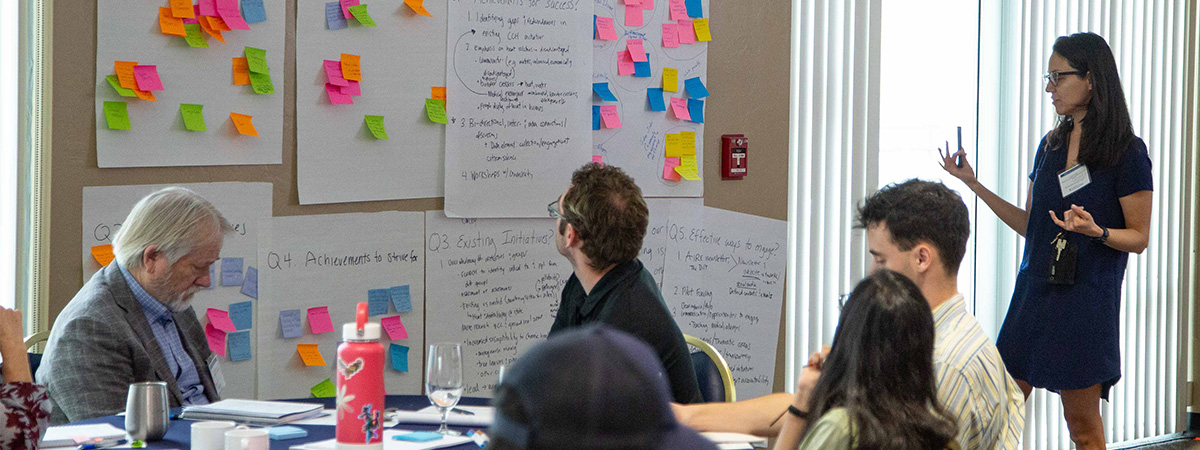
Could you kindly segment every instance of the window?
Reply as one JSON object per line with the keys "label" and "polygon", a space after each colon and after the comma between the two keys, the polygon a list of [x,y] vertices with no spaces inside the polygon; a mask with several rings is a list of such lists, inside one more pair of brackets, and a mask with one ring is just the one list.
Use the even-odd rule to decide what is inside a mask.
{"label": "window", "polygon": [[17,152],[18,144],[18,92],[19,74],[18,53],[20,20],[18,2],[0,2],[0,306],[11,308],[16,304],[17,224],[17,186],[18,164]]}

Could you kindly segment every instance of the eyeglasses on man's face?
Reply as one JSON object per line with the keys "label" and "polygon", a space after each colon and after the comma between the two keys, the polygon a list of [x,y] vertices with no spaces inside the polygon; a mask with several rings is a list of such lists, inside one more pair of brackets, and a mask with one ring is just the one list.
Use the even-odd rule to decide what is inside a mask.
{"label": "eyeglasses on man's face", "polygon": [[548,208],[549,216],[553,218],[557,218],[569,223],[570,222],[563,214],[559,212],[559,200],[557,199],[552,202],[548,204]]}
{"label": "eyeglasses on man's face", "polygon": [[1053,71],[1044,75],[1043,77],[1049,85],[1053,86],[1057,86],[1059,81],[1061,77],[1069,75],[1075,75],[1082,76],[1087,72],[1079,71]]}

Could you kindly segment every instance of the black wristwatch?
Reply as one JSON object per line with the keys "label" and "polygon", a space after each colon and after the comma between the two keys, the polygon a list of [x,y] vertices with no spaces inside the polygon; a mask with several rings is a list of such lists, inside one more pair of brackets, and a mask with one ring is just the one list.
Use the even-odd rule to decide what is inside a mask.
{"label": "black wristwatch", "polygon": [[1103,232],[1101,236],[1091,238],[1101,244],[1105,244],[1109,236],[1109,228],[1101,226]]}
{"label": "black wristwatch", "polygon": [[789,405],[787,411],[791,414],[796,417],[805,420],[809,420],[808,414],[810,413],[802,411],[793,405]]}

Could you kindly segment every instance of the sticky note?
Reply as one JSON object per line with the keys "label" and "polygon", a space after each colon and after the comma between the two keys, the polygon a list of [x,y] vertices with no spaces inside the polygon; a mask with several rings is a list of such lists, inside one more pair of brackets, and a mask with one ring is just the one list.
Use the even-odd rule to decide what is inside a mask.
{"label": "sticky note", "polygon": [[390,294],[388,289],[369,289],[368,294],[369,315],[372,316],[387,314],[390,303]]}
{"label": "sticky note", "polygon": [[642,39],[627,39],[627,50],[633,62],[647,62],[648,60],[644,48]]}
{"label": "sticky note", "polygon": [[202,22],[207,22],[212,29],[218,31],[231,31],[231,29],[220,17],[210,16],[204,16],[205,20]]}
{"label": "sticky note", "polygon": [[266,51],[262,49],[247,46],[244,49],[244,54],[247,59],[249,71],[253,73],[269,73],[269,68],[265,57]]}
{"label": "sticky note", "polygon": [[697,163],[695,156],[684,156],[680,158],[681,162],[680,166],[675,168],[675,170],[683,179],[695,181],[701,179],[699,175]]}
{"label": "sticky note", "polygon": [[592,105],[593,112],[592,117],[592,130],[601,130],[601,126],[600,105]]}
{"label": "sticky note", "polygon": [[205,333],[209,350],[223,357],[226,356],[226,333],[216,328],[210,323],[205,326]]}
{"label": "sticky note", "polygon": [[704,114],[703,110],[704,104],[704,100],[691,99],[687,99],[690,120],[696,123],[704,123]]}
{"label": "sticky note", "polygon": [[207,42],[203,36],[201,26],[198,24],[185,24],[185,39],[189,46],[195,48],[209,48]]}
{"label": "sticky note", "polygon": [[228,332],[237,331],[236,327],[230,318],[228,312],[214,308],[207,308],[206,313],[209,323],[219,330]]}
{"label": "sticky note", "polygon": [[326,366],[327,364],[323,358],[317,344],[297,344],[297,352],[306,366]]}
{"label": "sticky note", "polygon": [[393,370],[394,369],[401,372],[408,372],[408,361],[409,347],[393,343],[390,343],[390,353]]}
{"label": "sticky note", "polygon": [[702,7],[701,0],[685,0],[687,15],[690,17],[698,18],[703,17],[703,12]]}
{"label": "sticky note", "polygon": [[177,18],[194,18],[195,16],[193,6],[191,0],[169,0],[171,14]]}
{"label": "sticky note", "polygon": [[252,122],[253,116],[230,112],[230,116],[240,134],[250,136],[257,137],[259,136]]}
{"label": "sticky note", "polygon": [[595,20],[595,25],[597,32],[596,34],[598,39],[603,40],[619,40],[616,32],[613,18],[605,17],[601,17],[597,16]]}
{"label": "sticky note", "polygon": [[615,129],[616,128],[621,128],[622,124],[617,109],[617,105],[601,105],[600,110],[601,117],[604,123],[605,128]]}
{"label": "sticky note", "polygon": [[681,131],[679,134],[679,156],[696,156],[696,133],[693,131]]}
{"label": "sticky note", "polygon": [[106,244],[102,245],[91,247],[91,253],[94,259],[102,266],[106,266],[114,260],[113,247],[111,244]]}
{"label": "sticky note", "polygon": [[362,81],[360,63],[361,59],[360,55],[348,54],[342,53],[340,59],[340,75],[346,80]]}
{"label": "sticky note", "polygon": [[359,0],[340,0],[340,4],[344,19],[348,19],[353,18],[353,14],[348,8],[351,6],[359,5]]}
{"label": "sticky note", "polygon": [[249,72],[248,74],[254,93],[262,95],[272,94],[275,92],[273,86],[270,74],[266,73],[261,73]]}
{"label": "sticky note", "polygon": [[603,165],[603,156],[601,155],[593,155],[592,158],[592,162],[594,163]]}
{"label": "sticky note", "polygon": [[180,110],[186,129],[190,131],[206,131],[206,126],[203,115],[203,106],[198,104],[180,104]]}
{"label": "sticky note", "polygon": [[430,98],[425,100],[427,116],[429,120],[435,123],[448,124],[445,102],[444,100],[439,100]]}
{"label": "sticky note", "polygon": [[340,61],[325,60],[323,62],[327,79],[327,83],[339,86],[344,86],[348,85],[348,81],[342,76],[342,65]]}
{"label": "sticky note", "polygon": [[680,165],[680,157],[666,157],[664,163],[664,167],[662,176],[664,180],[675,181],[682,181],[679,174],[674,169]]}
{"label": "sticky note", "polygon": [[679,32],[679,42],[682,44],[696,44],[696,36],[693,23],[689,20],[679,20],[677,28]]}
{"label": "sticky note", "polygon": [[252,355],[250,337],[250,331],[241,331],[227,334],[229,357],[232,361],[242,361],[251,359]]}
{"label": "sticky note", "polygon": [[597,29],[596,20],[598,16],[597,15],[593,15],[593,39],[598,39],[598,33]]}
{"label": "sticky note", "polygon": [[369,130],[376,139],[385,140],[389,140],[384,122],[384,116],[372,115],[365,115],[364,119]]}
{"label": "sticky note", "polygon": [[346,18],[343,16],[341,4],[337,1],[326,3],[326,21],[327,29],[332,30],[337,30],[346,28],[348,26]]}
{"label": "sticky note", "polygon": [[127,106],[126,102],[116,102],[104,101],[103,106],[104,112],[108,129],[117,130],[131,130],[131,125],[127,110]]}
{"label": "sticky note", "polygon": [[642,0],[641,3],[642,7],[646,10],[650,10],[654,9],[654,0]]}
{"label": "sticky note", "polygon": [[367,5],[360,5],[362,4],[349,7],[349,11],[353,14],[354,17],[361,25],[369,27],[374,27],[377,25],[370,16],[367,10]]}
{"label": "sticky note", "polygon": [[[442,439],[444,436],[438,433],[430,431],[416,431],[408,433],[393,435],[392,440],[411,442],[428,442]],[[472,437],[477,443],[481,441],[473,436],[479,436],[479,434],[472,435]],[[486,445],[486,437],[484,443],[479,445]]]}
{"label": "sticky note", "polygon": [[397,312],[403,313],[406,312],[410,312],[413,310],[409,285],[402,285],[398,286],[390,287],[389,291],[393,305]]}
{"label": "sticky note", "polygon": [[680,44],[679,40],[678,25],[672,23],[662,24],[662,48],[677,48]]}
{"label": "sticky note", "polygon": [[386,331],[390,339],[395,340],[404,339],[408,339],[408,333],[403,324],[400,316],[394,316],[381,319],[381,324]]}
{"label": "sticky note", "polygon": [[308,432],[304,429],[293,426],[274,426],[267,429],[270,440],[288,440],[308,437]]}
{"label": "sticky note", "polygon": [[209,267],[209,285],[207,289],[211,290],[216,288],[218,283],[216,282],[217,278],[215,270],[216,270],[216,265],[212,263]]}
{"label": "sticky note", "polygon": [[343,94],[351,96],[361,96],[361,89],[360,82],[351,80],[347,80],[348,84],[345,86],[340,86],[339,91]]}
{"label": "sticky note", "polygon": [[197,5],[195,7],[199,14],[203,16],[217,16],[216,7],[216,0],[199,0]]}
{"label": "sticky note", "polygon": [[670,20],[684,20],[688,19],[686,6],[684,0],[669,0]]}
{"label": "sticky note", "polygon": [[156,65],[136,65],[133,69],[135,79],[139,90],[148,91],[153,91],[164,90],[161,80],[158,74]]}
{"label": "sticky note", "polygon": [[681,148],[680,144],[681,138],[680,134],[672,133],[665,134],[664,155],[665,157],[669,158],[682,156]]}
{"label": "sticky note", "polygon": [[[253,327],[253,303],[250,301],[244,301],[230,304],[229,307],[228,317],[237,331],[247,330]],[[246,269],[249,271],[253,267]]]}
{"label": "sticky note", "polygon": [[626,27],[640,27],[644,25],[643,14],[643,9],[640,4],[632,5],[627,4],[625,10],[625,23]]}
{"label": "sticky note", "polygon": [[445,101],[447,100],[446,93],[446,86],[432,86],[431,89],[431,98]]}
{"label": "sticky note", "polygon": [[635,71],[634,74],[635,77],[652,77],[650,62],[649,61],[649,54],[645,54],[646,61],[640,62],[634,62]]}
{"label": "sticky note", "polygon": [[641,4],[641,0],[625,0],[622,2],[628,5],[640,6]]}
{"label": "sticky note", "polygon": [[648,88],[647,93],[650,109],[652,111],[666,111],[666,107],[663,89],[659,88]]}
{"label": "sticky note", "polygon": [[310,329],[313,334],[320,334],[334,331],[327,305],[319,307],[310,308],[307,310]]}
{"label": "sticky note", "polygon": [[183,20],[172,15],[171,8],[163,7],[159,7],[159,18],[160,32],[163,34],[185,37],[186,33],[184,26]]}
{"label": "sticky note", "polygon": [[221,286],[240,286],[243,281],[243,258],[237,257],[226,257],[221,259]]}
{"label": "sticky note", "polygon": [[340,87],[326,82],[326,90],[332,104],[337,105],[342,105],[353,104],[353,100],[350,95],[342,93]]}
{"label": "sticky note", "polygon": [[593,90],[602,100],[607,101],[618,101],[614,94],[610,90],[608,82],[600,82],[598,83],[593,83]]}
{"label": "sticky note", "polygon": [[703,42],[707,42],[712,40],[711,32],[709,26],[709,19],[705,18],[693,20],[694,30],[698,41]]}
{"label": "sticky note", "polygon": [[433,17],[431,13],[423,6],[423,0],[404,0],[404,3],[412,9],[415,13],[429,17]]}
{"label": "sticky note", "polygon": [[662,76],[663,82],[662,86],[664,91],[671,92],[678,92],[678,69],[665,67],[662,70]]}
{"label": "sticky note", "polygon": [[225,41],[219,29],[214,29],[210,21],[211,17],[201,17],[199,20],[199,25],[201,26],[202,30],[212,36],[220,42],[224,43]]}
{"label": "sticky note", "polygon": [[618,52],[617,55],[618,71],[618,75],[629,75],[635,73],[635,64],[632,60],[627,52]]}
{"label": "sticky note", "polygon": [[133,91],[138,98],[149,101],[156,101],[156,99],[151,91],[145,91],[134,89]]}
{"label": "sticky note", "polygon": [[266,15],[263,3],[263,0],[241,0],[242,13],[245,21],[249,23],[255,23],[264,22],[266,19]]}
{"label": "sticky note", "polygon": [[118,78],[120,86],[127,89],[137,89],[138,87],[136,79],[134,75],[134,67],[139,64],[135,61],[114,61],[114,70]]}
{"label": "sticky note", "polygon": [[694,77],[685,80],[685,88],[688,94],[693,98],[697,99],[706,97],[710,95],[709,92],[699,77]]}
{"label": "sticky note", "polygon": [[234,57],[232,60],[232,67],[233,85],[248,85],[252,83],[249,75],[249,70],[247,58],[243,57]]}
{"label": "sticky note", "polygon": [[294,338],[302,336],[302,312],[297,308],[292,310],[284,310],[279,313],[280,328],[282,333],[283,338]]}
{"label": "sticky note", "polygon": [[240,292],[249,297],[257,299],[258,297],[257,269],[252,266],[248,266],[245,271],[243,283]]}
{"label": "sticky note", "polygon": [[239,0],[216,0],[216,6],[217,14],[232,30],[250,30],[250,27],[242,17],[239,7]]}
{"label": "sticky note", "polygon": [[671,97],[671,106],[676,118],[683,120],[690,120],[690,116],[686,99]]}
{"label": "sticky note", "polygon": [[124,88],[120,86],[119,80],[116,75],[109,75],[105,77],[107,81],[118,94],[123,97],[136,97],[137,95],[133,90]]}
{"label": "sticky note", "polygon": [[332,398],[336,397],[336,388],[332,382],[328,378],[309,389],[314,397],[319,398]]}

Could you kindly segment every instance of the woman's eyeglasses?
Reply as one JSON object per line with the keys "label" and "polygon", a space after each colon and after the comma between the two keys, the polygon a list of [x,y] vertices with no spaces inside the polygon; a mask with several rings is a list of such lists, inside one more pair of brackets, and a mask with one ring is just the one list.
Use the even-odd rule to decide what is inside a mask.
{"label": "woman's eyeglasses", "polygon": [[1049,72],[1042,77],[1052,86],[1057,86],[1059,81],[1062,76],[1071,75],[1077,75],[1082,76],[1087,72],[1079,71],[1065,71],[1061,72]]}

